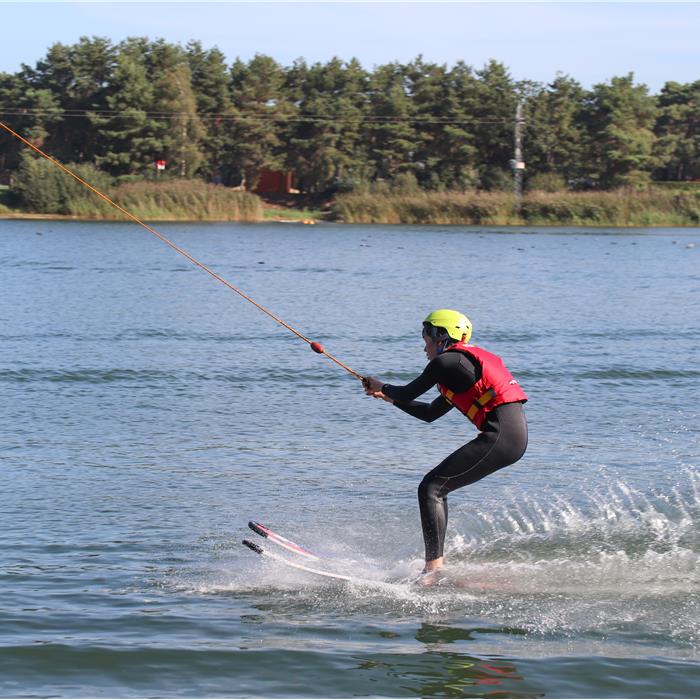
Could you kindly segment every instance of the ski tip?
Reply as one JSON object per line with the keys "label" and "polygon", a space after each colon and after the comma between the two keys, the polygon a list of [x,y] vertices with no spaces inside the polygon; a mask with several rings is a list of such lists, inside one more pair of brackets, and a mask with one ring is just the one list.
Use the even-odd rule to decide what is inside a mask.
{"label": "ski tip", "polygon": [[259,554],[263,554],[264,550],[258,545],[250,541],[251,540],[244,539],[243,541],[242,539],[242,544],[246,546],[253,551]]}
{"label": "ski tip", "polygon": [[268,536],[268,532],[266,528],[261,524],[251,520],[248,524],[248,526],[252,531],[261,536],[267,538]]}

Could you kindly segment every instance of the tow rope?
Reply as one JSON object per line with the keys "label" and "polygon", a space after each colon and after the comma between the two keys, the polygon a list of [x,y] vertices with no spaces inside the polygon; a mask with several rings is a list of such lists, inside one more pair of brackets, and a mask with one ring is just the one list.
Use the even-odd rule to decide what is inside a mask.
{"label": "tow rope", "polygon": [[249,296],[164,236],[74,173],[68,168],[0,121],[0,126],[31,149],[54,164],[128,218],[141,226],[188,260],[247,301],[309,345],[314,352],[322,354],[356,378],[364,383],[364,377],[325,350],[321,344],[311,340],[273,313],[254,300]]}

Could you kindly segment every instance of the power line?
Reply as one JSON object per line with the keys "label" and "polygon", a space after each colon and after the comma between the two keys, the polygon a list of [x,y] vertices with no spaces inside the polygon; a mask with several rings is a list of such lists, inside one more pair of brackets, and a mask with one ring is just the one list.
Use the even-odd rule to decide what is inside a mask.
{"label": "power line", "polygon": [[376,125],[400,123],[418,123],[430,125],[489,124],[511,124],[512,118],[476,118],[470,117],[460,118],[438,117],[428,115],[400,116],[386,116],[361,114],[335,114],[331,117],[312,115],[240,114],[193,112],[151,111],[134,110],[130,113],[124,110],[58,110],[35,108],[0,108],[0,114],[6,116],[24,116],[41,117],[48,116],[60,120],[76,118],[103,117],[122,117],[126,119],[132,118],[136,115],[153,119],[197,118],[204,120],[223,122],[242,122],[246,121],[296,123],[331,123],[357,121]]}

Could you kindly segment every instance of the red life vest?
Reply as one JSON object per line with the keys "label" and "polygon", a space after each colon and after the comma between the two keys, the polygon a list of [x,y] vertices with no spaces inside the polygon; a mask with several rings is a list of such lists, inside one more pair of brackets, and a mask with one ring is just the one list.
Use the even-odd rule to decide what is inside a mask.
{"label": "red life vest", "polygon": [[478,429],[482,428],[487,414],[497,406],[506,403],[528,401],[527,396],[505,366],[502,360],[496,355],[478,347],[461,342],[457,342],[446,349],[445,352],[454,351],[464,353],[474,360],[482,367],[482,377],[471,387],[467,391],[456,393],[442,385],[438,384],[438,388],[443,397],[451,404],[458,408]]}

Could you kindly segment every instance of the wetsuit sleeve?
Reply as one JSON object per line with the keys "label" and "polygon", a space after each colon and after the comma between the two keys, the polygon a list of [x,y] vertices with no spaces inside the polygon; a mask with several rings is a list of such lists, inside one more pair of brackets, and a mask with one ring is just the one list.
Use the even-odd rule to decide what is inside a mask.
{"label": "wetsuit sleeve", "polygon": [[403,386],[398,386],[386,384],[382,387],[382,392],[397,403],[406,404],[412,401],[429,390],[439,382],[439,377],[440,373],[436,365],[441,358],[441,356],[429,362],[421,374],[407,385]]}
{"label": "wetsuit sleeve", "polygon": [[478,371],[474,363],[465,354],[457,352],[448,352],[440,355],[429,363],[420,375],[406,386],[397,386],[385,384],[382,389],[383,393],[394,401],[396,406],[408,414],[425,421],[430,422],[442,416],[451,409],[452,405],[441,396],[429,404],[415,401],[415,399],[439,383],[456,393],[465,391],[475,383]]}
{"label": "wetsuit sleeve", "polygon": [[453,407],[441,396],[440,396],[430,403],[413,401],[406,403],[395,402],[394,405],[408,414],[426,422],[431,422],[446,414]]}

